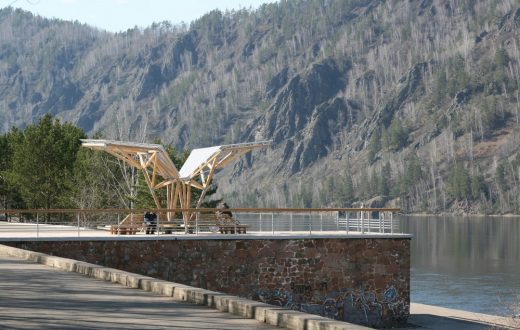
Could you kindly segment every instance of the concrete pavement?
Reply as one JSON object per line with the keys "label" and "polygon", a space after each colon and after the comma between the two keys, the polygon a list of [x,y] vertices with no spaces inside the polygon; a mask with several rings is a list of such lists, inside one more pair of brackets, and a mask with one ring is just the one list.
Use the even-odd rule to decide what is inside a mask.
{"label": "concrete pavement", "polygon": [[199,305],[179,302],[144,291],[126,287],[109,282],[94,279],[75,273],[66,272],[33,262],[0,255],[0,324],[2,329],[48,329],[52,328],[83,329],[242,329],[276,329],[276,327],[261,323],[253,319],[245,319],[230,313],[225,313]]}

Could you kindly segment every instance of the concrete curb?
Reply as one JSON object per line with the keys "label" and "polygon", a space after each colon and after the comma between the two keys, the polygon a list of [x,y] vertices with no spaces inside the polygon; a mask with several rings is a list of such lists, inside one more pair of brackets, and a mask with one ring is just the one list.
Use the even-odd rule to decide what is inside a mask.
{"label": "concrete curb", "polygon": [[57,257],[3,245],[0,245],[0,253],[14,257],[28,260],[69,272],[74,272],[98,279],[117,283],[128,287],[152,292],[159,295],[171,297],[175,300],[203,305],[220,311],[234,314],[245,318],[252,319],[275,326],[298,330],[351,330],[372,329],[367,327],[334,320],[316,315],[296,311],[234,296],[167,281],[97,265],[66,258]]}

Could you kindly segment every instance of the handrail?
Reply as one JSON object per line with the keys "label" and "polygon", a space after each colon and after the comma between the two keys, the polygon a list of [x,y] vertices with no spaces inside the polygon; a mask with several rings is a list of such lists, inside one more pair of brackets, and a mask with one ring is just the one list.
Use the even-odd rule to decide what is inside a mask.
{"label": "handrail", "polygon": [[[0,226],[0,234],[11,231],[28,232],[36,231],[36,237],[45,232],[54,231],[68,231],[76,229],[78,238],[82,233],[98,235],[108,229],[110,234],[133,234],[148,229],[157,235],[177,232],[198,234],[202,233],[215,232],[215,227],[223,233],[228,233],[228,226],[218,221],[200,221],[199,217],[209,214],[213,215],[222,212],[233,212],[232,225],[235,233],[245,232],[260,233],[269,232],[273,235],[282,232],[308,233],[310,236],[314,232],[358,233],[363,234],[368,233],[395,234],[399,228],[399,221],[394,221],[392,214],[400,210],[396,208],[233,208],[226,209],[216,208],[188,209],[18,209],[0,210],[0,214],[6,213],[10,215],[15,215],[14,222],[20,222],[25,225],[16,227],[4,225]],[[138,214],[149,210],[157,214],[156,223],[139,226],[134,226],[142,223],[142,217]],[[135,218],[130,227],[123,224],[119,215],[122,214],[133,214]],[[190,212],[196,215],[194,221],[186,223],[180,216],[182,212]],[[165,215],[168,212],[176,213],[179,217],[166,220]]]}
{"label": "handrail", "polygon": [[[124,213],[128,212],[135,213],[143,213],[147,211],[151,211],[160,213],[169,212],[213,212],[222,211],[222,209],[216,208],[183,208],[169,209],[163,208],[159,209],[155,208],[141,208],[137,209],[119,208],[114,208],[110,209],[12,209],[0,210],[0,214],[12,214],[51,213],[55,214],[62,213]],[[297,213],[316,212],[399,212],[401,208],[230,208],[225,211],[238,212],[257,212],[274,213],[293,212]]]}

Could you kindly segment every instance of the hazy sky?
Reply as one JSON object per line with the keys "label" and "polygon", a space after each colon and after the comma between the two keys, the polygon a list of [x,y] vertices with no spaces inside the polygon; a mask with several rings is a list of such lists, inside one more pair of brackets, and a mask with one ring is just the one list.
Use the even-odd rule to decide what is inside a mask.
{"label": "hazy sky", "polygon": [[114,32],[124,31],[135,26],[142,27],[150,26],[153,22],[169,21],[173,23],[189,22],[216,8],[221,9],[258,8],[262,3],[275,2],[275,0],[0,0],[0,8],[9,6],[22,8],[47,18],[58,18],[66,20],[76,20],[103,29]]}

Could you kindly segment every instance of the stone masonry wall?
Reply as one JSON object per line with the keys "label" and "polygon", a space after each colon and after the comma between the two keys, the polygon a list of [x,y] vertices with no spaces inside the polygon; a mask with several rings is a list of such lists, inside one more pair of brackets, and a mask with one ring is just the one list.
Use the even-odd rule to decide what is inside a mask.
{"label": "stone masonry wall", "polygon": [[57,241],[10,242],[4,244],[26,249],[97,264],[167,280],[235,295],[350,322],[381,327],[388,327],[405,321],[409,314],[410,292],[410,240],[406,238],[311,238],[307,239],[279,239],[237,240],[231,239],[163,240]]}

